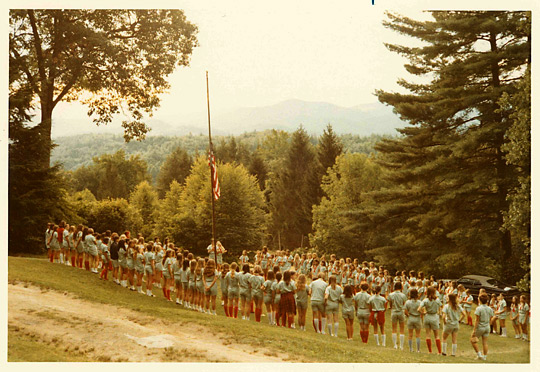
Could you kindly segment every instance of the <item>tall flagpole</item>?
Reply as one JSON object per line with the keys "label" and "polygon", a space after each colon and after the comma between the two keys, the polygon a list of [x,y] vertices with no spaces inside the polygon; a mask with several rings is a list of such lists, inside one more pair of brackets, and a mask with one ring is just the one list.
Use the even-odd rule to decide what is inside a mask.
{"label": "tall flagpole", "polygon": [[[214,258],[217,266],[217,252],[215,236],[215,217],[214,182],[214,168],[211,162],[210,164],[210,178],[211,194],[212,216],[212,244],[214,252]],[[206,71],[207,96],[208,118],[209,147],[210,156],[213,156],[213,146],[211,136],[210,113],[209,94],[208,71]],[[210,162],[213,160],[210,157]]]}

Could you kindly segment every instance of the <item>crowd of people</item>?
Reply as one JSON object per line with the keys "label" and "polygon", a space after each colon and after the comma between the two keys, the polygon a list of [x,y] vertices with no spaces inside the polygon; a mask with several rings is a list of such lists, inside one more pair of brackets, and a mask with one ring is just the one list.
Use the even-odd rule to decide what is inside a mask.
{"label": "crowd of people", "polygon": [[[178,248],[167,239],[146,241],[143,236],[132,237],[128,230],[121,234],[109,231],[98,233],[84,225],[70,226],[63,221],[57,225],[49,223],[45,236],[49,261],[85,269],[99,275],[100,279],[108,280],[110,271],[114,283],[154,298],[153,287],[161,288],[165,299],[176,303],[186,308],[215,316],[219,280],[221,295],[221,304],[227,317],[249,320],[252,313],[258,323],[264,315],[270,325],[301,329],[306,332],[306,315],[309,302],[313,316],[312,326],[317,333],[338,337],[339,307],[344,320],[347,340],[353,341],[354,319],[358,319],[362,343],[368,343],[371,324],[376,345],[386,346],[385,322],[388,307],[392,325],[392,341],[394,349],[403,350],[407,335],[409,352],[420,352],[421,340],[421,328],[425,329],[427,351],[433,353],[433,340],[439,355],[457,355],[457,335],[461,324],[472,327],[470,340],[478,359],[486,360],[488,352],[488,335],[494,333],[506,338],[506,318],[511,322],[517,339],[527,340],[530,310],[526,296],[505,298],[503,294],[489,296],[482,289],[475,301],[470,291],[453,281],[436,281],[433,276],[427,277],[423,272],[401,271],[392,274],[382,266],[376,267],[374,262],[361,262],[357,259],[319,256],[315,253],[291,254],[288,250],[271,252],[265,247],[256,252],[252,260],[244,250],[237,261],[231,263],[223,262],[223,254],[228,252],[218,240],[209,244],[207,257],[197,257],[191,252]],[[448,338],[451,338],[451,352],[447,348]]]}

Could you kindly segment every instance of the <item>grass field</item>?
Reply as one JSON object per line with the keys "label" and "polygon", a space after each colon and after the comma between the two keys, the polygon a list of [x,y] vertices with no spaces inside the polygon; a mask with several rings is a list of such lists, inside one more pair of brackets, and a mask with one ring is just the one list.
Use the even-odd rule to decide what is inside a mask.
{"label": "grass field", "polygon": [[[125,289],[109,281],[99,280],[98,275],[67,266],[49,263],[46,259],[14,257],[9,257],[8,281],[13,284],[28,283],[46,289],[69,293],[81,299],[93,302],[112,305],[136,311],[142,315],[160,318],[175,322],[188,322],[209,329],[225,337],[230,342],[246,344],[256,348],[263,347],[279,355],[287,355],[289,361],[310,362],[347,362],[351,363],[366,362],[391,363],[478,363],[469,341],[471,327],[462,325],[458,337],[458,350],[457,357],[445,357],[427,353],[423,330],[421,353],[410,353],[405,340],[405,351],[397,351],[392,348],[391,331],[391,322],[387,321],[385,327],[387,338],[387,347],[376,346],[372,334],[367,345],[361,343],[359,335],[359,325],[355,322],[355,334],[352,342],[346,340],[345,325],[341,318],[338,338],[316,334],[311,326],[311,316],[308,310],[306,333],[296,329],[288,329],[267,325],[267,319],[263,316],[261,323],[256,323],[253,319],[249,322],[225,317],[222,307],[218,306],[218,316],[214,317],[185,309],[163,299],[159,289],[155,290],[156,298],[151,298]],[[22,333],[11,325],[8,330],[8,361],[86,361],[87,357],[71,350],[64,350],[53,343],[36,339],[31,332]],[[508,329],[508,339],[492,335],[489,338],[489,347],[488,362],[493,363],[528,363],[530,359],[530,343],[514,339],[514,333],[511,325]]]}

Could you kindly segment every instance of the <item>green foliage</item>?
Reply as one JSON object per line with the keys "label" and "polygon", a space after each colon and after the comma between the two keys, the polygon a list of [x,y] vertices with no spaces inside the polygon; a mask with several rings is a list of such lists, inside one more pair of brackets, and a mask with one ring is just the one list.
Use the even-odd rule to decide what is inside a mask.
{"label": "green foliage", "polygon": [[170,153],[161,167],[160,172],[157,177],[156,186],[159,198],[163,198],[168,190],[172,181],[176,181],[178,183],[183,184],[190,172],[193,160],[185,150],[178,146],[172,153]]}
{"label": "green foliage", "polygon": [[113,154],[104,154],[98,157],[94,157],[92,165],[82,167],[73,172],[73,188],[77,191],[88,189],[95,195],[97,199],[112,198],[123,198],[134,190],[139,183],[150,179],[147,170],[146,162],[137,155],[132,155],[127,160],[124,150],[119,150]]}
{"label": "green foliage", "polygon": [[334,253],[341,257],[350,257],[368,260],[372,258],[365,252],[371,249],[380,237],[375,231],[367,227],[365,210],[370,202],[369,192],[379,189],[385,185],[382,177],[383,169],[370,158],[362,154],[345,154],[338,157],[336,163],[323,178],[322,188],[325,194],[319,205],[313,206],[313,234],[310,234],[310,242],[319,252]]}
{"label": "green foliage", "polygon": [[155,219],[155,215],[158,204],[158,197],[157,193],[151,185],[147,181],[143,181],[135,187],[134,191],[130,194],[129,203],[132,209],[133,230],[137,233],[141,233],[145,237],[150,237],[154,231]]}
{"label": "green foliage", "polygon": [[[27,127],[26,122],[31,118],[28,113],[31,103],[30,96],[27,91],[20,90],[16,92],[10,92],[9,103],[9,173],[8,196],[8,250],[10,254],[23,252],[28,253],[39,253],[45,249],[44,234],[47,222],[54,222],[59,223],[61,219],[68,219],[74,215],[73,211],[67,200],[67,182],[62,173],[59,165],[45,168],[41,167],[40,157],[50,151],[51,143],[43,139],[38,130]],[[14,77],[10,73],[10,80]]]}
{"label": "green foliage", "polygon": [[76,192],[70,195],[69,198],[70,203],[73,207],[74,211],[77,216],[74,220],[70,221],[73,224],[88,224],[88,219],[91,215],[93,206],[97,201],[94,195],[90,190],[84,188],[84,190]]}
{"label": "green foliage", "polygon": [[301,126],[292,136],[290,144],[284,158],[281,162],[281,167],[269,174],[268,186],[270,202],[269,207],[272,217],[272,231],[275,244],[279,242],[286,247],[293,249],[301,245],[303,240],[312,230],[312,206],[319,203],[320,188],[319,177],[321,170],[314,147],[311,143],[309,137]]}
{"label": "green foliage", "polygon": [[156,226],[155,227],[155,233],[163,239],[166,237],[173,237],[178,226],[178,222],[176,219],[181,213],[180,201],[182,196],[183,188],[175,179],[170,184],[170,188],[165,194],[164,198],[159,201],[157,211],[155,215]]}
{"label": "green foliage", "polygon": [[[167,157],[178,147],[185,149],[188,154],[193,157],[198,153],[206,153],[208,146],[208,135],[162,136],[148,136],[143,142],[133,141],[126,143],[121,136],[106,134],[87,134],[78,136],[59,137],[55,141],[57,145],[52,152],[52,162],[61,162],[66,170],[75,170],[83,166],[93,165],[92,158],[107,153],[114,153],[121,149],[128,155],[139,155],[141,159],[146,161],[152,180],[156,180],[161,168]],[[247,147],[251,154],[258,153],[266,164],[268,171],[274,170],[276,160],[284,158],[290,139],[290,134],[283,131],[271,130],[260,132],[250,132],[235,137],[236,143]],[[383,136],[373,135],[367,137],[349,134],[344,134],[339,136],[340,141],[344,143],[344,152],[356,152],[368,154],[375,151],[374,146]],[[232,137],[214,136],[217,144]],[[240,163],[249,168],[250,164],[241,159]],[[219,155],[217,159],[226,162]]]}
{"label": "green foliage", "polygon": [[101,233],[110,230],[113,232],[121,233],[127,230],[132,230],[132,226],[133,212],[128,203],[127,200],[119,198],[120,199],[105,199],[93,202],[90,209],[90,213],[86,217],[88,226],[93,228],[97,232]]}
{"label": "green foliage", "polygon": [[512,96],[504,93],[499,103],[504,110],[511,110],[510,119],[512,123],[506,134],[507,142],[502,146],[508,164],[515,166],[518,177],[518,184],[511,189],[507,197],[510,206],[504,215],[504,228],[509,230],[512,234],[514,245],[514,258],[520,261],[521,266],[525,271],[524,276],[517,285],[523,290],[530,290],[530,280],[531,264],[530,260],[531,250],[531,124],[531,73],[530,66],[523,79],[519,84],[517,92]]}
{"label": "green foliage", "polygon": [[323,135],[319,139],[317,147],[318,159],[322,167],[323,172],[326,173],[328,169],[334,165],[338,156],[342,154],[343,150],[343,145],[340,141],[338,137],[333,130],[331,124],[328,124],[326,129],[323,131]]}
{"label": "green foliage", "polygon": [[268,172],[267,167],[262,157],[259,152],[255,152],[252,157],[249,166],[249,172],[257,178],[258,183],[261,190],[265,190],[265,184],[268,177]]}
{"label": "green foliage", "polygon": [[[216,224],[216,231],[217,237],[231,254],[235,256],[239,255],[243,249],[258,249],[262,245],[266,223],[266,216],[264,210],[264,197],[257,184],[256,178],[248,173],[244,166],[233,163],[226,164],[218,163],[218,174],[221,192],[221,197],[215,202]],[[211,202],[210,173],[206,157],[201,156],[196,161],[181,193],[180,203],[176,206],[159,210],[160,216],[157,221],[170,220],[171,238],[177,243],[199,254],[206,254],[206,248],[210,242],[211,236]],[[165,197],[176,198],[181,189],[177,187]]]}
{"label": "green foliage", "polygon": [[[29,90],[31,97],[39,101],[41,112],[41,122],[37,127],[48,147],[50,141],[52,113],[58,102],[74,100],[87,93],[82,101],[89,107],[88,113],[98,125],[110,123],[114,115],[124,111],[131,119],[123,123],[126,142],[133,138],[143,139],[149,129],[142,121],[143,116],[152,112],[160,103],[159,95],[169,87],[166,77],[172,73],[176,66],[187,66],[193,49],[197,44],[196,35],[197,27],[187,21],[182,10],[68,9],[19,9],[10,11],[10,32],[9,36],[10,72],[14,82],[10,84],[10,93],[22,89]],[[42,160],[45,167],[49,164],[50,149],[47,150]]]}
{"label": "green foliage", "polygon": [[516,90],[516,83],[521,77],[530,55],[530,36],[522,25],[530,24],[530,12],[502,12],[434,11],[432,21],[419,22],[390,13],[386,26],[402,34],[419,39],[422,43],[421,47],[386,45],[390,49],[410,59],[405,68],[412,74],[432,78],[427,84],[416,84],[400,79],[399,84],[408,90],[407,94],[377,91],[379,100],[393,107],[402,119],[410,122],[411,126],[400,130],[403,136],[397,139],[383,140],[376,148],[381,155],[379,163],[386,168],[391,187],[372,194],[375,204],[369,212],[374,226],[381,226],[392,233],[392,241],[371,251],[384,262],[426,270],[436,275],[457,276],[467,273],[490,274],[511,282],[522,276],[513,256],[514,247],[510,232],[503,225],[503,211],[509,210],[507,195],[516,184],[515,167],[507,164],[502,153],[506,133],[510,125],[509,110],[501,109],[498,102],[505,92],[512,96]]}

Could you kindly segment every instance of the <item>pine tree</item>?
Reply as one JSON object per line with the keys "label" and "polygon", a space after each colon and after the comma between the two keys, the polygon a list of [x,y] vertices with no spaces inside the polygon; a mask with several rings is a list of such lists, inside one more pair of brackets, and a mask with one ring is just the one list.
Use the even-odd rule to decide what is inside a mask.
{"label": "pine tree", "polygon": [[249,167],[249,172],[257,178],[258,183],[261,190],[265,190],[265,186],[266,180],[268,176],[268,172],[267,167],[264,161],[257,151],[255,152],[251,159]]}
{"label": "pine tree", "polygon": [[271,175],[268,183],[270,202],[269,208],[272,213],[274,242],[278,242],[287,247],[293,249],[300,246],[303,240],[312,230],[312,208],[319,203],[320,187],[319,179],[320,167],[314,147],[310,142],[310,138],[304,129],[301,127],[293,133],[291,143],[281,168]]}
{"label": "pine tree", "polygon": [[326,174],[329,168],[333,166],[336,162],[337,157],[342,154],[343,150],[343,145],[338,137],[333,130],[331,124],[328,124],[326,128],[320,138],[317,147],[318,159],[321,164],[324,174]]}
{"label": "pine tree", "polygon": [[523,279],[517,285],[523,290],[530,290],[531,264],[530,260],[531,250],[531,123],[531,77],[530,66],[524,78],[520,83],[517,92],[512,96],[504,94],[501,99],[500,104],[504,109],[513,111],[510,115],[512,123],[506,134],[507,141],[503,146],[507,163],[516,167],[516,173],[518,177],[518,184],[511,189],[508,195],[509,206],[508,210],[504,215],[504,227],[511,232],[515,243],[514,256],[525,271]]}
{"label": "pine tree", "polygon": [[158,193],[160,199],[164,197],[166,192],[169,190],[171,182],[175,181],[182,185],[189,174],[194,161],[183,148],[177,147],[166,159],[161,168],[157,178],[156,186]]}
{"label": "pine tree", "polygon": [[509,125],[508,110],[501,109],[499,102],[502,93],[513,94],[530,56],[530,36],[522,26],[530,22],[530,12],[506,12],[432,11],[433,21],[420,22],[391,14],[386,26],[401,33],[422,40],[424,47],[412,47],[387,45],[389,49],[407,57],[411,63],[404,65],[410,73],[421,76],[426,75],[432,78],[428,84],[417,84],[400,80],[399,84],[409,90],[408,94],[376,92],[380,101],[392,106],[402,119],[413,125],[401,131],[403,139],[383,141],[376,149],[383,154],[381,162],[389,171],[389,179],[395,184],[392,189],[374,195],[381,203],[372,211],[374,220],[394,228],[399,224],[392,243],[373,252],[391,260],[396,251],[407,252],[407,263],[429,266],[432,272],[456,275],[473,270],[513,280],[516,274],[512,262],[512,243],[510,231],[503,227],[503,211],[508,210],[507,196],[516,179],[514,167],[506,163],[502,149]]}

